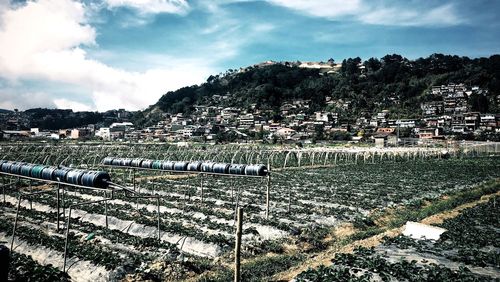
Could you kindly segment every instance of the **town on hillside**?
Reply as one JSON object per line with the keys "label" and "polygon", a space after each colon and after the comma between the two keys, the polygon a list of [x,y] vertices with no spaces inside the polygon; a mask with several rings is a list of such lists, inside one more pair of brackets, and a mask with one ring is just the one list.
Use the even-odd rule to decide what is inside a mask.
{"label": "town on hillside", "polygon": [[[141,142],[146,141],[172,142],[181,141],[208,142],[273,142],[312,143],[324,140],[341,140],[357,142],[375,142],[378,138],[385,144],[395,144],[399,138],[487,140],[497,141],[500,134],[500,114],[473,112],[468,98],[472,95],[486,95],[487,90],[462,84],[433,86],[430,95],[432,101],[421,103],[420,108],[421,118],[405,119],[390,116],[389,111],[385,110],[374,114],[365,113],[353,121],[346,120],[339,112],[318,111],[312,114],[306,114],[310,101],[301,99],[281,105],[279,114],[283,117],[280,121],[264,118],[270,114],[253,106],[249,109],[216,106],[228,96],[214,95],[207,105],[197,105],[192,114],[163,114],[162,119],[156,125],[138,129],[130,120],[134,113],[121,110],[105,112],[105,121],[78,127],[54,130],[45,130],[29,127],[31,121],[20,111],[0,113],[0,122],[3,126],[0,132],[0,138],[7,140],[20,140],[29,138],[44,139],[67,139]],[[351,101],[326,97],[325,104],[348,111]]]}

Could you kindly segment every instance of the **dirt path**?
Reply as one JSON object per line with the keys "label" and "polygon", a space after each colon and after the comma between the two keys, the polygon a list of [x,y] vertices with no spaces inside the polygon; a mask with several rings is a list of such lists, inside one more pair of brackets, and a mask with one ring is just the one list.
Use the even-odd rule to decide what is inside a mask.
{"label": "dirt path", "polygon": [[[335,245],[323,252],[315,255],[299,265],[279,274],[273,276],[272,281],[289,281],[302,272],[310,268],[316,268],[322,265],[330,265],[332,260],[336,253],[351,253],[357,246],[370,247],[374,247],[380,244],[384,236],[394,237],[402,233],[404,227],[397,228],[391,229],[369,238],[357,241],[343,246],[339,245]],[[454,218],[463,210],[488,201],[492,197],[500,195],[500,191],[496,193],[482,196],[480,200],[461,205],[451,210],[436,214],[419,221],[425,224],[441,224],[445,219]],[[354,233],[354,230],[350,224],[346,224],[337,228],[334,233],[337,238],[340,238],[348,236]]]}

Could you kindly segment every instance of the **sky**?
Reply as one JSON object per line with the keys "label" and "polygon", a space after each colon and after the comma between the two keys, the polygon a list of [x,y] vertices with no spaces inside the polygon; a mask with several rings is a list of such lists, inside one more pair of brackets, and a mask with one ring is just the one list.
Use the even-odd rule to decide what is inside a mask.
{"label": "sky", "polygon": [[154,103],[164,94],[184,86],[203,83],[211,75],[269,60],[280,61],[325,61],[332,57],[337,63],[346,58],[359,56],[363,59],[397,53],[412,60],[435,53],[441,53],[473,57],[486,57],[500,53],[500,1],[470,0],[202,0],[36,0],[32,1],[0,0],[0,109],[26,109],[38,107],[69,109],[77,111],[103,111],[114,109],[141,110]]}

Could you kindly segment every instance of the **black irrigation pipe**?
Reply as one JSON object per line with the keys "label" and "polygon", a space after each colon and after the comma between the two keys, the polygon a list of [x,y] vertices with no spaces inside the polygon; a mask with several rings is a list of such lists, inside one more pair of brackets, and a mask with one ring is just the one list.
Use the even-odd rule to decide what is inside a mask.
{"label": "black irrigation pipe", "polygon": [[[125,167],[102,165],[104,166],[129,169],[133,169],[134,173],[134,189],[109,181],[107,182],[111,189],[90,187],[86,186],[72,184],[58,181],[48,180],[24,176],[10,173],[0,172],[0,175],[4,175],[13,177],[17,177],[17,181],[13,182],[15,184],[19,183],[21,178],[33,181],[33,180],[49,184],[57,184],[57,187],[50,190],[40,191],[24,194],[21,193],[18,198],[15,222],[14,223],[11,247],[13,249],[17,224],[22,198],[50,192],[56,191],[57,195],[57,226],[59,231],[60,208],[59,201],[60,185],[63,185],[63,198],[64,196],[65,186],[69,187],[99,191],[103,191],[107,197],[108,196],[107,192],[111,192],[111,197],[101,200],[72,204],[69,207],[69,211],[67,219],[64,254],[63,272],[66,272],[67,256],[71,219],[71,213],[73,208],[79,206],[101,203],[105,204],[106,227],[108,223],[107,216],[107,205],[108,201],[113,199],[114,195],[114,191],[124,191],[127,198],[155,198],[157,203],[158,225],[158,241],[161,241],[161,224],[160,201],[161,196],[157,194],[153,195],[142,195],[135,191],[135,172],[137,169],[144,170],[158,171],[176,173],[187,173],[204,175],[217,175],[233,177],[243,177],[262,178],[266,176],[237,175],[235,174],[224,174],[190,171],[184,171],[164,170],[133,167]],[[267,177],[266,220],[269,216],[270,186],[270,174],[268,172]],[[203,177],[200,183],[203,196]],[[64,198],[63,200],[63,209],[64,207]]]}
{"label": "black irrigation pipe", "polygon": [[76,188],[86,189],[100,191],[110,191],[110,189],[103,188],[99,188],[87,186],[78,185],[65,182],[58,181],[52,180],[48,180],[39,178],[35,178],[21,175],[8,173],[4,172],[0,172],[0,175],[5,175],[24,179],[47,183],[48,184],[56,184],[73,187]]}
{"label": "black irrigation pipe", "polygon": [[[57,184],[57,188],[53,188],[49,190],[40,191],[29,193],[20,193],[18,199],[17,207],[14,225],[11,245],[11,249],[13,249],[19,214],[22,198],[56,191],[57,197],[57,230],[59,230],[60,210],[59,204],[61,184],[63,185],[63,209],[65,209],[64,204],[64,186],[97,191],[104,191],[107,198],[108,192],[111,192],[111,197],[102,200],[79,203],[70,205],[67,221],[66,232],[64,256],[63,272],[66,272],[67,251],[69,242],[68,238],[70,230],[71,211],[74,207],[79,206],[104,202],[105,206],[106,228],[108,225],[107,206],[107,202],[113,199],[114,193],[116,191],[124,191],[126,196],[133,198],[156,198],[158,207],[158,240],[160,240],[160,228],[161,220],[159,210],[160,203],[159,198],[161,197],[157,195],[137,196],[128,196],[127,191],[135,195],[141,195],[133,190],[127,187],[113,183],[109,181],[108,182],[110,189],[90,187],[57,181],[36,178],[20,175],[2,172],[0,172],[0,175],[4,175],[8,176],[17,177],[17,180],[7,185],[3,185],[2,188],[6,186],[18,183],[20,178],[32,181],[34,180],[50,184]],[[3,192],[5,198],[5,191],[4,193]]]}

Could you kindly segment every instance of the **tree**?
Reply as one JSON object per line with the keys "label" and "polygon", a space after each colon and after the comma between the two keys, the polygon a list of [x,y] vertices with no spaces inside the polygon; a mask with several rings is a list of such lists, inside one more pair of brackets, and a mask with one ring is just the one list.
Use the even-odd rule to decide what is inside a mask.
{"label": "tree", "polygon": [[373,58],[368,59],[364,64],[368,71],[370,72],[374,72],[378,71],[381,67],[382,63],[376,58],[371,57]]}
{"label": "tree", "polygon": [[319,124],[315,125],[314,139],[317,140],[323,140],[324,138],[324,125],[322,124]]}
{"label": "tree", "polygon": [[346,60],[343,60],[341,67],[341,70],[343,74],[347,77],[351,77],[360,73],[358,65],[361,64],[361,58],[359,57],[355,57],[357,58],[350,58]]}
{"label": "tree", "polygon": [[488,100],[485,95],[475,94],[474,94],[470,96],[470,102],[472,111],[476,111],[481,112],[483,113],[488,112],[489,107],[488,102]]}

